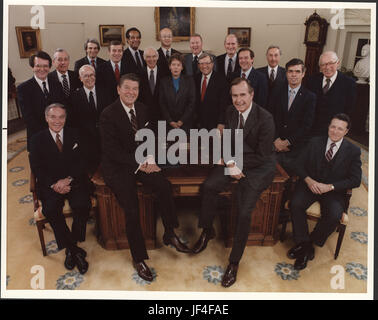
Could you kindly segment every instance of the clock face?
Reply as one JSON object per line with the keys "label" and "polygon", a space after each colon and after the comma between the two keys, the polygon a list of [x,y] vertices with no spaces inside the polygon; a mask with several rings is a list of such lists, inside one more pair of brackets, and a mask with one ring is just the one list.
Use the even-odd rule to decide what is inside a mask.
{"label": "clock face", "polygon": [[312,21],[308,29],[308,33],[307,40],[309,42],[318,42],[319,40],[320,33],[320,29],[319,22],[317,21]]}

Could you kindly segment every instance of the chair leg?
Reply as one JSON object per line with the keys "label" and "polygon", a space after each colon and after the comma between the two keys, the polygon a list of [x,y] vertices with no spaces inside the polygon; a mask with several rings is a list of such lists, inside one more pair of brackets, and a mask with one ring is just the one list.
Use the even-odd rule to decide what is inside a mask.
{"label": "chair leg", "polygon": [[337,243],[336,249],[335,252],[334,259],[336,260],[339,254],[339,253],[343,239],[345,233],[346,227],[345,225],[341,224],[340,224],[338,228],[339,232]]}
{"label": "chair leg", "polygon": [[43,231],[44,227],[44,223],[39,221],[36,222],[39,237],[42,250],[43,254],[43,256],[46,256],[47,254],[47,252],[44,239]]}

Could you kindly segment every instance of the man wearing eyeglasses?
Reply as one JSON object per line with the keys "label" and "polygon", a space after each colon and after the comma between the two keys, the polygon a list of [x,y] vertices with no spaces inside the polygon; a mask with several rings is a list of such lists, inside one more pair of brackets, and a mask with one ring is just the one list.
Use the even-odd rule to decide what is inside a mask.
{"label": "man wearing eyeglasses", "polygon": [[341,72],[337,70],[341,62],[334,51],[327,51],[322,54],[319,59],[319,65],[321,73],[314,75],[309,78],[307,85],[308,88],[317,95],[317,101],[313,126],[310,135],[313,136],[323,136],[328,134],[328,125],[331,119],[335,114],[344,113],[350,115],[352,110],[355,106],[356,100],[356,85],[354,79],[345,75]]}
{"label": "man wearing eyeglasses", "polygon": [[48,53],[40,51],[30,57],[29,62],[34,74],[32,78],[20,84],[17,89],[17,96],[22,115],[26,124],[27,138],[27,150],[30,151],[30,140],[32,136],[43,129],[47,128],[47,124],[45,120],[45,108],[49,105],[54,102],[66,103],[66,99],[61,86],[59,82],[49,81],[48,76],[52,64],[52,60]]}
{"label": "man wearing eyeglasses", "polygon": [[217,127],[222,133],[225,121],[224,118],[224,114],[227,106],[231,104],[231,98],[229,92],[229,86],[225,77],[214,71],[214,57],[206,53],[202,53],[199,57],[198,67],[201,73],[194,75],[194,77],[196,88],[196,100],[195,121],[199,130],[203,128],[210,130]]}
{"label": "man wearing eyeglasses", "polygon": [[159,58],[157,63],[160,70],[162,74],[162,76],[170,75],[171,73],[169,69],[168,62],[170,56],[175,53],[181,53],[171,47],[172,45],[173,37],[172,30],[168,28],[164,28],[160,30],[160,38],[161,46],[158,50]]}
{"label": "man wearing eyeglasses", "polygon": [[99,124],[100,114],[106,106],[110,105],[112,101],[107,93],[106,89],[96,83],[96,75],[94,67],[88,64],[82,66],[79,70],[79,76],[83,86],[73,93],[71,100],[72,112],[72,118],[71,122],[74,127],[78,128],[81,136],[83,153],[87,159],[87,172],[91,175],[95,172],[100,162],[100,143]]}

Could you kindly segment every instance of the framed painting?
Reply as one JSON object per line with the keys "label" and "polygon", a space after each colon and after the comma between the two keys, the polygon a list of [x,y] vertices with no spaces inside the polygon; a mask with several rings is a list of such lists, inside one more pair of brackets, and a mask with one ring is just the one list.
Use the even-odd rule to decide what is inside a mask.
{"label": "framed painting", "polygon": [[228,30],[228,34],[235,34],[237,38],[239,43],[239,47],[250,47],[251,43],[251,28],[249,27],[229,27]]}
{"label": "framed painting", "polygon": [[99,25],[100,39],[100,45],[103,46],[109,46],[111,41],[117,40],[121,42],[124,46],[125,44],[125,38],[124,25]]}
{"label": "framed painting", "polygon": [[20,54],[20,58],[27,58],[38,51],[42,50],[40,33],[40,29],[34,29],[31,27],[15,27],[16,29],[17,38],[19,49]]}
{"label": "framed painting", "polygon": [[191,34],[195,34],[195,8],[187,7],[156,7],[155,10],[156,35],[156,39],[160,42],[159,34],[160,36],[160,30],[164,28],[171,28],[173,35],[173,42],[181,41],[185,41],[189,40]]}

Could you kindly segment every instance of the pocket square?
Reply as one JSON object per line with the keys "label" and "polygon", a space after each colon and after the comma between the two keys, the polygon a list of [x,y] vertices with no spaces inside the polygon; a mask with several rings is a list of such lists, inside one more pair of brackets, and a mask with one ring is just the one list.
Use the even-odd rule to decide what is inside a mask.
{"label": "pocket square", "polygon": [[74,146],[73,146],[72,150],[78,147],[78,144],[76,142]]}
{"label": "pocket square", "polygon": [[149,123],[150,122],[145,122],[147,123],[143,126],[146,127],[147,127]]}

